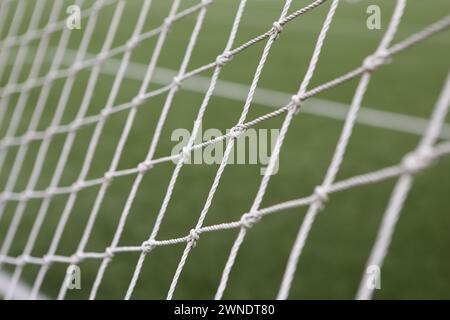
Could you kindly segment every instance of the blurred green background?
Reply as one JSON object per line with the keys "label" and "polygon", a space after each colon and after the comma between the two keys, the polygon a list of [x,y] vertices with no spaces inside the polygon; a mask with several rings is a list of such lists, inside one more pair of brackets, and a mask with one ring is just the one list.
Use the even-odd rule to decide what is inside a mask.
{"label": "blurred green background", "polygon": [[[331,195],[325,210],[318,215],[300,261],[290,295],[291,299],[352,299],[355,294],[394,183],[396,179]],[[376,299],[450,299],[450,237],[449,180],[450,161],[447,157],[417,176],[403,211],[381,274],[381,289],[375,292]],[[395,57],[393,62],[375,73],[362,105],[378,110],[429,118],[449,69],[450,33],[446,31]],[[288,256],[306,208],[295,208],[267,216],[250,230],[236,260],[224,298],[243,299],[273,299],[277,294]],[[293,121],[282,149],[279,172],[271,179],[262,207],[311,194],[315,186],[321,182],[328,166],[343,124],[340,120],[300,113]],[[395,1],[341,1],[310,87],[326,82],[360,65],[363,59],[375,50],[393,11]],[[318,35],[331,1],[289,23],[273,46],[258,87],[291,94],[297,91],[308,64]],[[357,123],[337,180],[396,164],[418,143],[420,136]],[[238,229],[203,234],[189,256],[173,298],[212,299]],[[219,165],[185,165],[180,175],[158,236],[159,240],[185,236],[196,223]],[[228,165],[205,221],[207,225],[237,220],[250,208],[261,179],[260,165]],[[119,245],[138,245],[149,237],[174,167],[171,162],[156,166],[146,174],[134,202]],[[235,0],[216,0],[209,7],[188,70],[210,63],[224,48],[239,2]],[[133,299],[164,299],[185,245],[158,247],[147,257]],[[115,179],[109,188],[87,247],[87,252],[102,252],[110,244],[135,175]],[[119,170],[134,167],[145,158],[166,94],[151,99],[140,107],[120,161]],[[171,140],[171,133],[178,128],[191,129],[204,95],[182,88],[176,94],[157,149],[156,157],[168,155],[177,142]],[[249,0],[235,42],[236,46],[268,30],[279,15],[285,2],[274,0]],[[450,13],[449,0],[410,0],[394,43]],[[80,191],[57,252],[69,257],[77,247],[99,188],[95,187]],[[124,297],[139,255],[135,253],[119,253],[111,262],[98,292],[98,298],[120,299]],[[87,179],[100,178],[108,169],[128,112],[120,112],[108,118]],[[175,23],[169,33],[158,63],[158,67],[178,70],[195,22],[195,13]],[[225,131],[237,122],[243,106],[242,101],[213,96],[204,118],[203,129],[216,128]],[[249,86],[264,45],[262,41],[232,59],[223,69],[220,79]],[[76,181],[95,126],[87,126],[78,132],[60,184],[65,187]],[[46,253],[67,199],[64,195],[54,197],[31,256],[40,257]],[[9,255],[16,256],[21,254],[42,200],[30,200]],[[143,0],[128,0],[113,46],[119,46],[129,39],[142,5]],[[44,190],[50,184],[66,135],[57,135],[52,142],[36,190]],[[77,76],[62,122],[70,123],[76,116],[91,69],[87,69]],[[87,299],[100,262],[90,259],[81,263],[82,289],[68,291],[67,299]],[[88,53],[98,53],[108,31],[115,4],[101,10]],[[114,79],[113,75],[101,74],[87,114],[98,114],[105,104]],[[54,263],[45,279],[41,292],[55,298],[62,283],[66,265]],[[168,13],[171,1],[153,0],[144,30],[149,30],[160,25]],[[37,140],[31,144],[14,191],[25,190],[40,144]],[[319,94],[318,98],[350,104],[357,80]],[[39,130],[47,128],[55,110],[65,79],[54,82]],[[132,53],[132,62],[148,65],[157,38],[143,41]],[[122,84],[116,104],[128,101],[138,93],[141,80],[126,77]],[[17,136],[25,133],[41,89],[33,89],[23,114]],[[375,3],[381,7],[382,25],[381,30],[367,30],[367,6]],[[8,229],[18,202],[8,202],[4,216],[0,223],[0,245]],[[0,175],[0,185],[3,190],[18,151],[16,146],[8,151],[6,164]],[[4,137],[18,97],[17,93],[11,97],[5,118],[0,127],[0,136]],[[69,49],[77,50],[87,23],[83,19],[81,30],[72,30]],[[267,106],[253,103],[248,116],[249,120],[274,110]],[[27,264],[22,280],[32,285],[38,270],[37,266]],[[258,128],[280,128],[283,116],[260,124]],[[24,33],[35,2],[27,1],[26,19],[18,33]],[[306,5],[312,1],[293,0],[290,13]],[[2,88],[7,84],[11,68],[9,63],[1,77]],[[38,40],[30,43],[28,62],[32,61]],[[40,75],[45,75],[55,53],[50,53]],[[40,27],[45,25],[54,0],[50,0]],[[61,32],[52,35],[50,47],[56,48]],[[181,10],[196,4],[195,0],[182,0]],[[13,0],[6,24],[10,24],[17,1]],[[26,80],[30,69],[29,64],[22,69],[21,81]],[[84,1],[83,8],[89,8],[94,1]],[[162,84],[152,83],[149,89],[159,88]],[[4,266],[3,271],[13,272],[12,266]],[[15,55],[12,49],[10,62],[14,62]],[[201,76],[212,76],[210,70]]]}

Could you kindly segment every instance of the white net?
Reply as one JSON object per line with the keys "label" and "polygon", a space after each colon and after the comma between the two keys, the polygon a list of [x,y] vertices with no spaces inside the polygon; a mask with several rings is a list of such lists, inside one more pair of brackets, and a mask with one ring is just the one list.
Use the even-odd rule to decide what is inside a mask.
{"label": "white net", "polygon": [[[5,74],[0,91],[0,123],[3,129],[0,141],[0,169],[5,177],[0,196],[0,215],[1,231],[0,267],[6,271],[0,278],[2,293],[6,298],[41,298],[42,288],[57,264],[68,270],[64,279],[59,279],[58,299],[66,298],[74,267],[91,260],[98,262],[88,298],[95,299],[105,280],[105,274],[120,254],[136,253],[140,258],[127,258],[125,262],[133,268],[132,276],[116,280],[127,284],[125,299],[132,298],[136,286],[141,279],[144,263],[158,247],[184,246],[168,288],[167,299],[173,297],[188,258],[203,234],[239,229],[223,268],[215,299],[222,299],[241,247],[254,224],[269,215],[292,208],[308,207],[292,248],[277,297],[287,299],[295,277],[298,262],[317,214],[324,209],[330,194],[398,177],[366,266],[382,266],[390,245],[400,213],[416,174],[431,165],[437,159],[450,153],[450,143],[437,141],[450,133],[445,121],[450,102],[450,74],[445,82],[432,116],[427,124],[409,116],[377,120],[378,113],[360,109],[373,74],[401,53],[450,27],[450,16],[445,17],[397,42],[393,41],[404,14],[407,0],[398,0],[377,49],[352,70],[314,87],[310,86],[340,0],[316,0],[302,5],[286,0],[275,22],[269,24],[266,31],[238,45],[236,39],[246,8],[247,0],[236,2],[234,17],[223,51],[218,53],[216,59],[193,69],[189,67],[209,9],[217,3],[211,0],[198,1],[188,6],[177,0],[171,1],[167,16],[154,29],[144,29],[153,5],[151,0],[140,1],[138,17],[130,21],[124,13],[129,2],[121,0],[74,1],[81,8],[82,27],[76,51],[68,48],[75,31],[67,29],[64,17],[67,2],[58,0],[50,1],[2,0],[0,4],[0,76]],[[344,117],[345,121],[332,158],[323,181],[317,185],[312,195],[263,207],[262,203],[291,123],[302,114],[304,102],[328,90],[342,85],[353,79],[359,79],[350,108],[333,117]],[[211,208],[236,140],[247,130],[277,117],[283,117],[280,133],[273,147],[269,163],[249,209],[236,221],[204,225]],[[272,48],[278,46],[280,33],[292,25],[315,9],[322,10],[320,18],[322,25],[308,66],[297,91],[284,106],[276,105],[274,111],[249,119],[249,109],[255,101],[268,100],[257,88]],[[341,180],[336,180],[356,121],[423,134],[420,144],[398,164]],[[226,147],[205,200],[198,196],[201,208],[192,228],[182,236],[160,240],[160,230],[182,171],[193,152],[224,141]],[[236,85],[221,86],[219,78],[223,69],[234,63],[239,64],[238,56],[260,44],[264,45],[262,51],[252,53],[257,62],[239,119],[228,133],[198,144],[195,140],[213,95],[231,96],[243,88]],[[162,166],[172,167],[168,182],[160,182],[164,193],[148,234],[140,233],[141,242],[135,245],[121,245],[138,192],[142,190],[146,174],[157,170]],[[157,150],[176,96],[185,86],[203,95],[192,126],[192,135],[180,154],[158,156]],[[120,167],[139,109],[154,99],[163,106],[153,126],[140,133],[151,139],[147,152],[138,165],[125,168]],[[111,187],[119,180],[131,178],[126,195],[123,188],[119,196],[124,200],[122,209],[108,204],[110,215],[115,215],[113,233],[109,244],[101,250],[89,251],[87,246],[96,236],[94,229]],[[186,17],[195,17],[178,69],[162,78],[158,68],[166,42],[172,29]],[[63,236],[71,226],[71,216],[78,214],[77,203],[91,200],[81,234],[71,254],[61,254]],[[124,115],[123,125],[115,139],[111,157],[101,159],[97,154],[101,139],[109,120],[116,115]],[[135,96],[124,103],[121,91],[130,72],[137,68],[139,87]],[[113,80],[104,101],[98,103],[96,89],[103,74],[109,74]],[[362,278],[357,295],[358,300],[371,298],[374,290],[367,286],[367,274]],[[124,24],[133,24],[130,40],[116,45],[116,36]],[[65,173],[74,161],[79,164],[74,181],[63,184]],[[148,60],[145,72],[130,59],[136,50]],[[96,160],[109,166],[102,176],[89,177]],[[206,72],[212,72],[204,86],[193,86],[189,79],[199,79]],[[44,250],[35,250],[42,233],[49,237]],[[101,48],[95,56],[88,51],[92,42],[100,42]],[[152,39],[156,42],[150,51],[142,49],[141,44]],[[29,266],[38,267],[36,272],[24,278],[24,269]],[[42,175],[47,164],[54,168],[47,180]],[[98,21],[103,10],[111,10],[109,19]],[[84,153],[77,151],[77,139],[81,139],[86,149]],[[104,37],[94,37],[97,28],[104,29]],[[73,120],[65,122],[67,113],[73,113]],[[52,144],[60,144],[56,157]],[[77,82],[84,77],[85,87]],[[78,95],[79,99],[74,103],[72,95]],[[320,113],[319,109],[304,112]],[[89,136],[84,135],[85,130],[91,130]],[[321,112],[332,117],[326,109]],[[24,233],[23,224],[29,226]],[[16,244],[21,248],[12,250]]]}

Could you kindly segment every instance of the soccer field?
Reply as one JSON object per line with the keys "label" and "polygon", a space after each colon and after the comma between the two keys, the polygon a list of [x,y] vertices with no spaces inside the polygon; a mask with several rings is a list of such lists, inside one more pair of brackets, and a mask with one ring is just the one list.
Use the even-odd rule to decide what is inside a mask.
{"label": "soccer field", "polygon": [[[77,251],[101,189],[106,188],[96,219],[83,252],[103,254],[116,235],[118,247],[137,247],[150,237],[176,164],[169,161],[155,165],[143,174],[130,207],[125,206],[139,172],[115,177],[105,188],[98,184],[48,197],[33,197],[23,200],[0,200],[0,266],[2,274],[13,275],[21,267],[20,285],[32,288],[43,266],[48,267],[39,293],[56,299],[62,285],[69,258]],[[394,56],[391,62],[373,72],[349,141],[336,181],[397,165],[418,145],[450,72],[450,33],[447,29]],[[385,211],[398,177],[330,194],[317,215],[299,260],[289,299],[354,299]],[[85,181],[95,181],[109,171],[130,112],[137,111],[116,166],[118,171],[137,167],[146,158],[168,95],[167,91],[148,99],[136,109],[126,109],[108,116],[88,167],[83,165],[96,130],[96,123],[76,128],[72,134],[57,134],[28,143],[22,166],[16,171],[21,144],[3,148],[4,164],[0,172],[0,192],[22,194],[27,190],[44,191],[55,182],[55,172],[62,166],[61,176],[55,187],[69,187],[80,180],[80,172],[86,171]],[[381,288],[374,293],[374,299],[450,299],[450,198],[450,158],[444,156],[416,175],[403,209],[381,270]],[[260,208],[311,195],[324,178],[331,161],[360,77],[309,98],[293,118],[280,152],[278,172],[271,177]],[[223,299],[273,299],[277,296],[289,256],[308,207],[300,206],[266,215],[247,232],[230,274]],[[286,23],[271,48],[245,121],[250,121],[284,106],[298,90],[307,70],[319,34],[332,2],[330,0]],[[309,87],[314,88],[361,66],[365,58],[376,50],[390,21],[396,1],[341,1],[338,6]],[[205,14],[186,72],[212,62],[225,48],[240,1],[236,0],[215,0],[204,10],[200,9],[173,23],[163,45],[147,92],[168,86],[178,71],[200,12]],[[107,104],[125,54],[121,53],[108,58],[101,68],[94,86],[87,84],[98,64],[51,82],[44,110],[33,132],[44,132],[49,127],[61,127],[78,119],[98,115]],[[202,121],[203,132],[213,127],[224,134],[238,122],[267,39],[244,49],[224,65]],[[187,259],[173,295],[173,299],[213,299],[239,228],[200,233]],[[188,231],[196,226],[220,163],[185,164],[180,171],[156,239],[163,240],[190,236]],[[202,225],[207,226],[236,221],[251,208],[262,179],[261,168],[268,164],[246,164],[227,165]],[[172,134],[181,128],[191,131],[214,70],[210,68],[181,83],[176,91],[154,151],[153,160],[170,155],[178,142]],[[147,254],[131,299],[165,299],[186,246],[187,241],[155,247]],[[96,57],[110,32],[118,2],[124,4],[122,16],[110,48],[120,47],[130,39],[146,0],[109,1],[100,10],[83,60]],[[285,2],[274,0],[247,0],[232,49],[269,30],[279,18]],[[141,252],[131,250],[126,252],[115,252],[106,269],[96,295],[97,299],[124,299]],[[409,0],[393,43],[398,43],[450,14],[449,0]],[[156,35],[139,43],[131,52],[130,60],[113,105],[119,106],[132,100],[139,92],[158,39]],[[26,45],[6,46],[0,43],[1,89],[11,82],[11,76],[22,49],[24,57],[17,84],[28,80],[42,38],[38,37]],[[0,0],[0,10],[7,9],[0,40],[5,41],[21,2],[26,9],[16,34],[25,34],[38,2],[43,2],[44,11],[36,29],[45,27],[58,0],[34,1]],[[65,299],[88,299],[103,259],[94,257],[77,260],[81,273],[81,289],[68,290]],[[73,64],[88,29],[91,14],[81,20],[81,29],[65,31],[70,35],[60,69],[67,69]],[[0,123],[0,140],[3,144],[10,136],[16,110],[24,90],[1,98],[5,113]],[[43,90],[41,86],[30,89],[13,138],[30,133],[30,122]],[[141,33],[163,26],[173,1],[152,0]],[[56,58],[62,30],[51,34],[39,76],[46,76]],[[28,245],[31,257],[42,258],[53,249],[51,256],[59,257],[47,265],[29,262],[21,266],[5,261],[5,257],[20,257]],[[381,29],[367,29],[367,7],[373,3],[381,8]],[[254,129],[280,129],[286,116],[282,115],[257,124]],[[437,144],[450,140],[450,119],[448,115]],[[312,0],[293,0],[288,14],[308,5]],[[80,108],[88,90],[93,90],[86,113],[80,118]],[[40,170],[34,169],[43,145],[50,142]],[[181,0],[178,13],[202,2],[195,0]],[[59,163],[69,135],[73,138],[67,160]],[[45,212],[35,239],[29,241],[40,212]],[[66,18],[66,7],[76,2],[64,0],[57,21]],[[60,104],[65,106],[60,121],[55,125],[55,114]],[[127,214],[119,239],[116,233],[125,209]],[[95,1],[84,0],[80,9],[88,11]],[[5,244],[13,226],[17,226],[9,246]],[[35,186],[30,190],[30,176],[37,175]],[[61,218],[65,212],[67,220],[61,229]],[[226,141],[217,143],[224,151]],[[11,191],[11,174],[16,177]]]}

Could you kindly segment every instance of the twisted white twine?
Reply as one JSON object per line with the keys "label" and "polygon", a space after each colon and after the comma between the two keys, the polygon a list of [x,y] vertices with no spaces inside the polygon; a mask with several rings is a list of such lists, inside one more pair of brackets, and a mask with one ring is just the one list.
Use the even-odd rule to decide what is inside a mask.
{"label": "twisted white twine", "polygon": [[[207,0],[177,13],[178,0],[174,1],[170,14],[158,28],[142,33],[143,22],[150,6],[150,0],[145,0],[146,9],[142,10],[133,35],[125,45],[111,49],[112,36],[107,38],[100,53],[92,59],[85,59],[87,47],[95,25],[96,15],[101,7],[117,2],[116,11],[110,25],[110,33],[115,35],[124,1],[98,1],[89,19],[75,63],[70,68],[60,69],[65,48],[69,39],[67,32],[63,32],[56,55],[49,72],[45,77],[37,78],[48,44],[48,37],[42,37],[27,81],[19,84],[15,78],[24,63],[14,63],[8,86],[0,90],[0,99],[7,107],[10,94],[19,93],[19,107],[25,105],[30,90],[42,85],[42,90],[30,124],[24,136],[14,137],[20,113],[17,108],[6,137],[0,140],[0,149],[4,151],[13,146],[20,146],[6,189],[0,195],[0,218],[7,201],[20,201],[0,253],[0,264],[9,264],[16,267],[7,297],[13,296],[24,266],[30,264],[39,265],[40,269],[33,288],[33,297],[37,296],[44,278],[52,263],[65,263],[71,267],[87,259],[100,259],[102,263],[91,293],[91,299],[95,297],[107,266],[117,252],[142,252],[126,294],[127,299],[131,297],[145,258],[155,247],[182,244],[186,245],[168,293],[168,299],[172,297],[187,258],[202,233],[236,228],[240,230],[225,267],[216,297],[221,298],[237,254],[247,231],[265,215],[298,206],[310,206],[310,210],[317,212],[324,206],[330,194],[364,184],[373,183],[401,175],[398,189],[394,193],[386,215],[396,216],[380,229],[381,238],[376,245],[377,259],[382,261],[386,253],[401,207],[414,175],[428,167],[438,158],[450,152],[449,144],[433,145],[442,125],[443,107],[438,108],[421,145],[398,165],[333,183],[341,163],[354,121],[371,74],[390,61],[394,55],[449,27],[450,15],[403,41],[389,47],[401,17],[404,1],[399,0],[389,28],[377,51],[363,61],[361,67],[308,91],[307,86],[312,77],[324,39],[339,1],[333,1],[321,32],[307,73],[299,91],[286,106],[248,122],[245,121],[261,73],[271,46],[289,22],[322,4],[326,0],[317,0],[287,16],[290,1],[286,2],[279,20],[275,21],[269,30],[236,48],[231,49],[246,1],[241,0],[226,48],[214,61],[187,72],[186,71],[207,7],[213,1]],[[303,101],[321,92],[363,75],[333,160],[323,184],[316,187],[313,194],[307,197],[285,202],[263,209],[259,208],[292,117],[299,112]],[[214,67],[214,73],[192,130],[197,132],[222,68],[241,52],[263,40],[267,41],[239,121],[226,135],[195,145],[192,139],[179,155],[154,158],[154,153],[174,95],[184,81]],[[203,224],[219,184],[235,139],[251,127],[285,113],[286,117],[269,165],[251,209],[237,221],[204,227]],[[193,151],[229,138],[227,149],[197,223],[186,236],[165,240],[155,240],[165,213],[180,170]],[[135,246],[119,246],[118,244],[134,199],[144,174],[155,165],[178,160],[150,238]],[[117,165],[137,110],[146,100],[167,92],[168,96],[161,115],[146,159],[134,168],[117,170]],[[115,179],[130,175],[137,175],[112,242],[103,252],[84,252],[107,188]],[[198,11],[197,22],[180,69],[170,85],[152,91],[147,90],[167,32],[174,22]],[[79,191],[97,185],[101,186],[77,251],[69,257],[57,255],[56,251]],[[85,180],[104,124],[110,115],[127,110],[130,112],[109,169],[101,178]],[[129,102],[114,106],[116,97],[126,71],[131,52],[143,41],[158,34],[158,40],[139,93]],[[98,115],[86,117],[85,113],[91,99],[101,64],[111,57],[120,53],[124,55],[106,105]],[[76,133],[83,128],[92,124],[96,125],[80,174],[72,185],[64,187],[58,185]],[[31,252],[53,196],[70,194],[59,221],[48,252],[42,257],[32,257]],[[27,33],[17,37],[17,30],[25,11],[25,1],[19,0],[15,15],[6,39],[0,45],[8,49],[20,38],[19,58],[21,62],[29,44],[40,33],[54,32],[52,27],[36,30],[36,24],[42,12],[44,0],[38,0]],[[39,198],[43,200],[23,253],[17,257],[7,256],[28,201]],[[49,187],[45,190],[34,190],[52,137],[67,132],[65,145]],[[82,69],[93,67],[80,109],[75,120],[66,126],[60,124],[74,79]],[[52,83],[59,78],[65,78],[65,85],[50,127],[42,132],[36,132],[37,124],[43,112]],[[36,140],[43,140],[26,189],[22,192],[13,192],[29,143]],[[54,26],[59,8],[54,4],[47,26]],[[289,288],[293,277],[283,281],[279,297],[287,297],[286,281]],[[57,298],[65,298],[67,276]],[[315,215],[306,216],[304,224],[311,226]],[[1,50],[0,61],[5,61],[9,50]],[[306,242],[307,232],[303,234]]]}

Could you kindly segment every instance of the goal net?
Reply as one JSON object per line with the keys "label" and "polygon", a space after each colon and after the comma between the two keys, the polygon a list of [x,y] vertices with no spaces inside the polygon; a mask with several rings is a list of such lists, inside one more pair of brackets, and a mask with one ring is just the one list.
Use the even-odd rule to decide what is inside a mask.
{"label": "goal net", "polygon": [[[401,262],[388,263],[401,211],[429,224],[429,229],[405,225],[399,244],[392,249],[395,260],[402,260],[401,249],[409,246],[407,232],[414,232],[417,241],[438,249],[448,238],[435,230],[448,211],[446,173],[449,163],[436,161],[450,154],[450,125],[445,122],[450,104],[450,74],[448,70],[450,11],[448,3],[438,1],[435,10],[404,0],[381,3],[381,27],[374,31],[365,24],[369,13],[367,1],[312,0],[306,1],[141,0],[137,1],[113,0],[0,0],[0,295],[6,299],[127,298],[308,298],[303,288],[320,297],[370,299],[379,287],[385,259],[389,270],[405,268]],[[249,137],[248,132],[277,128],[265,165],[233,165],[237,145]],[[177,152],[173,152],[175,129],[186,128],[190,133]],[[196,164],[194,156],[220,152],[219,162]],[[430,17],[419,26],[407,21],[416,14],[422,15],[430,9]],[[364,106],[366,94],[370,104],[390,105],[392,109],[371,109]],[[399,280],[396,273],[388,272],[380,287]],[[433,166],[420,180],[418,192],[412,187],[417,174]],[[436,256],[423,257],[445,269]],[[391,292],[386,297],[401,297],[409,291]],[[218,128],[213,135],[203,135],[204,128]],[[408,206],[409,192],[414,205]]]}

